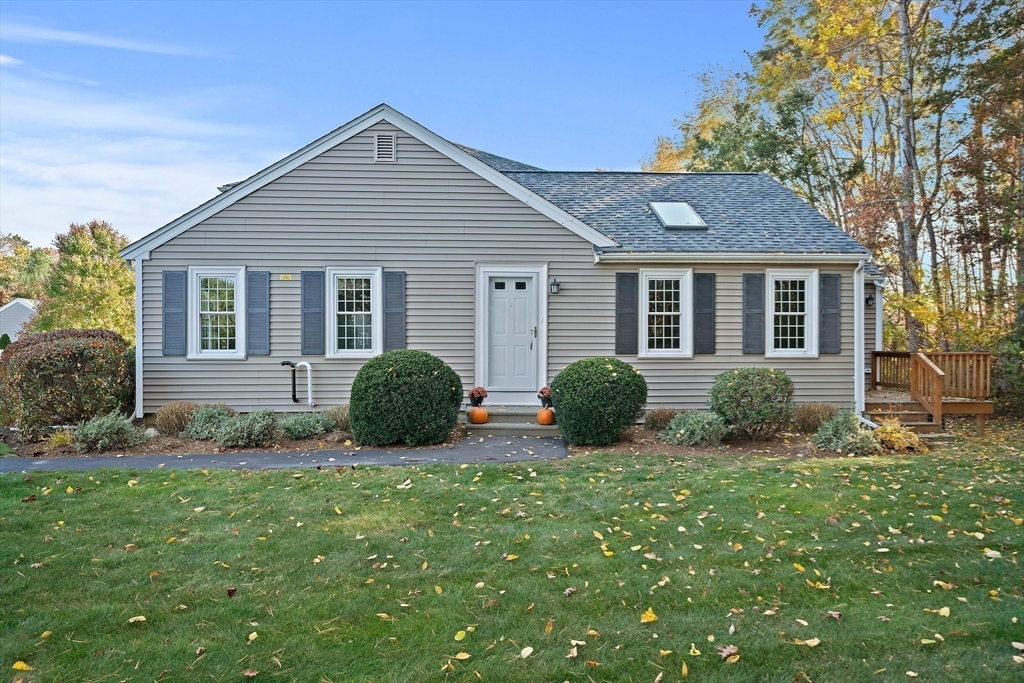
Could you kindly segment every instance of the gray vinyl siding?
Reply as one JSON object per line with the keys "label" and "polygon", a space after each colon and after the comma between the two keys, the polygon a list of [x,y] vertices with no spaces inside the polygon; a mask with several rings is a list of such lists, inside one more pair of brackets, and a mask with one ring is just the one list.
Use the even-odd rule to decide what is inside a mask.
{"label": "gray vinyl siding", "polygon": [[35,310],[19,302],[10,306],[5,310],[0,313],[0,335],[7,334],[12,342],[18,339],[23,325],[36,315]]}
{"label": "gray vinyl siding", "polygon": [[[290,373],[281,360],[312,362],[315,400],[320,407],[348,401],[350,383],[364,359],[342,360],[300,355],[300,272],[332,266],[377,266],[406,272],[406,346],[437,354],[457,370],[466,388],[482,382],[474,377],[475,268],[478,263],[549,264],[548,276],[562,282],[561,292],[548,297],[548,380],[573,359],[614,354],[615,271],[636,271],[636,266],[595,265],[592,244],[390,124],[381,123],[342,143],[158,247],[143,265],[143,412],[150,413],[171,400],[222,401],[242,411],[270,407],[279,411],[306,410],[303,372],[299,377],[299,405],[290,401]],[[191,360],[161,355],[161,270],[224,265],[240,265],[270,272],[270,355],[238,360]],[[795,380],[798,400],[853,401],[852,270],[822,270],[843,273],[843,354],[808,360],[772,360],[741,354],[741,273],[759,271],[751,266],[714,266],[695,269],[716,274],[716,354],[688,360],[652,360],[621,356],[641,369],[650,386],[650,405],[701,408],[713,375],[740,364],[784,368]],[[397,163],[372,164],[373,133],[397,133]]]}
{"label": "gray vinyl siding", "polygon": [[[876,312],[875,307],[865,307],[864,318],[864,324],[865,344],[864,348],[865,356],[865,371],[869,371],[871,367],[871,352],[875,350],[876,338]],[[872,296],[876,296],[876,306],[878,305],[877,298],[878,293],[875,284],[871,282],[865,282],[864,288],[865,292],[865,297]]]}

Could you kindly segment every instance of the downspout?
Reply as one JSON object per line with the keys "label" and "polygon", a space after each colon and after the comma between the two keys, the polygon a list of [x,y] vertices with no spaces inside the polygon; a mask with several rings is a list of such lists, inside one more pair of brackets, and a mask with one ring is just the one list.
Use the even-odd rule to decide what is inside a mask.
{"label": "downspout", "polygon": [[854,372],[855,410],[858,416],[862,415],[865,409],[865,382],[864,377],[865,365],[864,360],[865,356],[864,313],[864,273],[865,261],[861,260],[854,272]]}
{"label": "downspout", "polygon": [[143,360],[144,356],[143,337],[143,262],[149,259],[150,253],[146,252],[134,258],[135,284],[135,417],[141,420],[144,416],[143,391]]}

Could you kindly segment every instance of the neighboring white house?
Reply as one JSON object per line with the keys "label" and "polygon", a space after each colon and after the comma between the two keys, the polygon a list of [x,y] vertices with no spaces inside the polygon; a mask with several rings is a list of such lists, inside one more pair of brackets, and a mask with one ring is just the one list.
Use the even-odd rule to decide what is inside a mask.
{"label": "neighboring white house", "polygon": [[12,342],[17,341],[23,325],[35,315],[39,302],[35,300],[21,298],[17,298],[0,307],[0,338],[6,333]]}

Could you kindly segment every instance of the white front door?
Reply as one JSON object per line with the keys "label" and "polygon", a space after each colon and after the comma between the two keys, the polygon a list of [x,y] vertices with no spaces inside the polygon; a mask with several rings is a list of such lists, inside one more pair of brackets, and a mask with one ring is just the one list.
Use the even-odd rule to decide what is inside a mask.
{"label": "white front door", "polygon": [[521,391],[532,392],[537,390],[538,324],[536,309],[537,295],[537,278],[532,274],[510,277],[488,277],[487,386],[488,391]]}

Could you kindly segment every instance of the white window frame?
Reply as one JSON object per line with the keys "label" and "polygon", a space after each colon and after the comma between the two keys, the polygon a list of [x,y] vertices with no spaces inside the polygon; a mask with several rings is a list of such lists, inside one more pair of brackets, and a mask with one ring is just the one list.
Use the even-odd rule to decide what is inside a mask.
{"label": "white window frame", "polygon": [[[246,356],[246,266],[193,266],[188,268],[187,327],[188,352],[187,358],[191,360],[244,360]],[[199,281],[203,277],[235,278],[235,330],[236,334],[234,350],[201,350],[200,305],[200,292]]]}
{"label": "white window frame", "polygon": [[[820,318],[819,301],[819,269],[767,269],[766,274],[765,310],[766,316],[766,358],[818,358],[819,323]],[[804,349],[778,349],[774,348],[775,282],[781,280],[805,280],[806,286],[805,343]]]}
{"label": "white window frame", "polygon": [[[326,341],[326,358],[371,358],[383,353],[383,267],[369,268],[330,267],[326,271],[327,292]],[[371,319],[372,340],[371,349],[339,349],[337,332],[338,298],[337,281],[341,278],[366,278],[371,280]]]}
{"label": "white window frame", "polygon": [[[693,270],[689,268],[684,269],[640,269],[640,296],[638,316],[639,351],[638,358],[693,358]],[[652,349],[648,347],[649,280],[676,279],[680,280],[680,349]]]}

